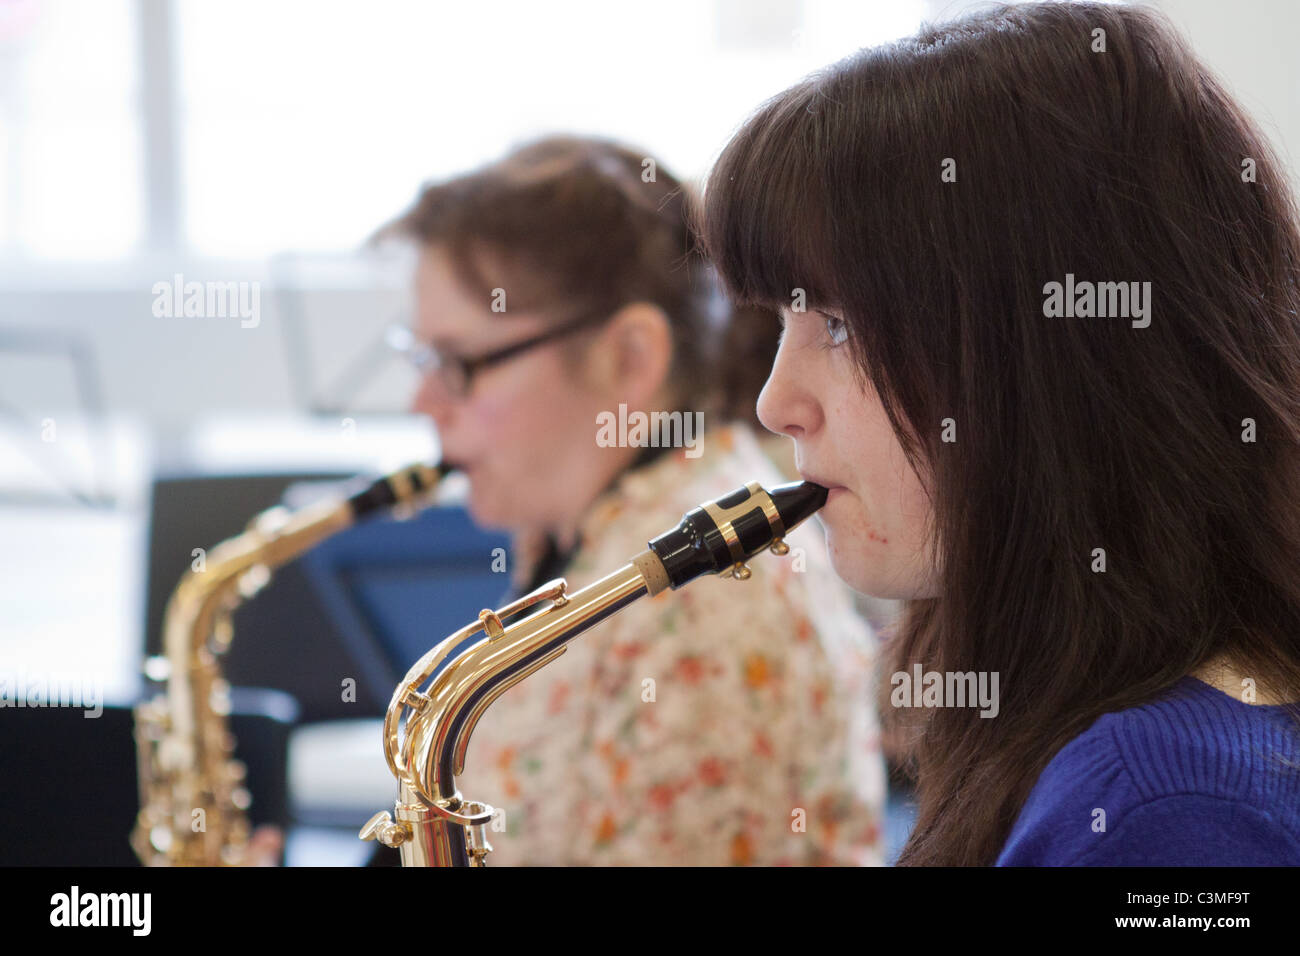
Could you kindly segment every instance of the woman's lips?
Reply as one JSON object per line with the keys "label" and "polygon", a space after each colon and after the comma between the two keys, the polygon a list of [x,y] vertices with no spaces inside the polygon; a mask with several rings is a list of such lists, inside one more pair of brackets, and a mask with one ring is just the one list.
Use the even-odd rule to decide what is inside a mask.
{"label": "woman's lips", "polygon": [[826,488],[829,492],[840,491],[844,490],[844,486],[841,486],[831,481],[823,479],[815,475],[799,472],[803,480]]}

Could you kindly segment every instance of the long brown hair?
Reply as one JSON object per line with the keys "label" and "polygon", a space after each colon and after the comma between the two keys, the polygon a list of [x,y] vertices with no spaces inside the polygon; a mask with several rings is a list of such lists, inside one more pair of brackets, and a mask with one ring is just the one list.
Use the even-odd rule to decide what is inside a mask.
{"label": "long brown hair", "polygon": [[[1221,652],[1281,700],[1300,700],[1300,219],[1281,164],[1261,134],[1161,16],[1146,9],[1086,3],[1046,3],[990,9],[845,58],[765,103],[729,143],[706,181],[704,234],[721,274],[737,301],[789,306],[793,288],[803,288],[809,304],[843,308],[858,369],[877,390],[903,447],[930,492],[940,597],[908,602],[883,671],[1000,672],[1000,714],[984,720],[975,708],[944,707],[908,715],[919,818],[899,863],[976,865],[993,863],[1040,772],[1057,751],[1101,715],[1148,701]],[[1071,275],[1084,282],[1151,282],[1150,325],[1122,318],[1048,316],[1044,288]]]}
{"label": "long brown hair", "polygon": [[[376,238],[403,237],[446,250],[463,286],[489,301],[494,288],[507,288],[511,311],[539,310],[557,324],[588,313],[611,313],[637,300],[661,307],[672,329],[673,359],[668,379],[679,411],[704,411],[706,426],[713,416],[757,425],[754,407],[778,343],[779,325],[769,314],[739,308],[727,301],[691,229],[698,203],[698,191],[672,174],[653,155],[606,139],[556,134],[526,142],[485,167],[423,188],[412,207],[378,232]],[[568,356],[578,361],[586,337],[573,338]]]}

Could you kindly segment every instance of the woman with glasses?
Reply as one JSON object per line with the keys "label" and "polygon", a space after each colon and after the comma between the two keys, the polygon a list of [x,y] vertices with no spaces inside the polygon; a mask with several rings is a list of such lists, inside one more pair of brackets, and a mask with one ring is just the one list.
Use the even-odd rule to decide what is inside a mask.
{"label": "woman with glasses", "polygon": [[[939,865],[1300,865],[1300,221],[1285,168],[1262,135],[1162,17],[1140,8],[1084,3],[1044,3],[992,9],[841,60],[767,102],[734,136],[707,179],[705,233],[719,270],[738,300],[780,309],[786,330],[758,407],[763,424],[794,439],[801,473],[833,490],[820,514],[836,572],[857,590],[907,602],[882,671],[917,774],[918,820],[899,863]],[[966,674],[997,688],[993,707],[952,692]],[[792,287],[805,289],[807,309],[792,308]]]}
{"label": "woman with glasses", "polygon": [[[778,331],[770,315],[729,312],[686,226],[693,194],[649,156],[605,141],[554,136],[525,146],[483,169],[425,189],[411,209],[383,232],[417,242],[416,322],[393,339],[423,373],[414,409],[434,419],[444,455],[469,477],[468,508],[476,523],[512,532],[512,589],[520,594],[562,574],[577,588],[608,574],[686,511],[754,479],[766,485],[786,480],[748,426]],[[503,810],[506,830],[491,833],[494,864],[676,865],[880,863],[884,782],[876,722],[864,681],[872,659],[872,636],[828,566],[814,526],[791,534],[792,560],[755,560],[748,582],[715,579],[632,606],[568,646],[564,655],[506,693],[479,722],[460,790]],[[653,417],[660,429],[635,428]]]}

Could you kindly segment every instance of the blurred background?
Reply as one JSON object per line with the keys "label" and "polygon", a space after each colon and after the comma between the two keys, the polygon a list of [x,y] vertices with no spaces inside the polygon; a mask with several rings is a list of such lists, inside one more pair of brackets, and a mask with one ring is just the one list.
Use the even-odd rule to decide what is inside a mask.
{"label": "blurred background", "polygon": [[[953,0],[661,0],[653,5],[602,2],[430,3],[158,0],[0,0],[0,667],[11,681],[56,674],[102,700],[102,732],[82,734],[82,713],[2,712],[0,863],[131,863],[125,836],[137,807],[128,706],[145,692],[141,658],[158,650],[163,603],[191,560],[287,494],[301,502],[333,492],[339,479],[438,457],[437,437],[428,421],[407,415],[416,375],[385,346],[385,329],[409,320],[410,259],[362,246],[372,231],[408,206],[422,183],[472,169],[531,137],[551,132],[593,133],[644,147],[680,176],[699,178],[732,132],[758,104],[824,64],[973,6]],[[499,542],[469,525],[453,489],[442,506],[410,522],[356,529],[276,577],[268,592],[241,610],[227,676],[249,691],[234,702],[238,720],[261,722],[270,750],[247,754],[258,820],[289,826],[289,864],[359,863],[358,824],[394,796],[373,728],[342,736],[321,731],[338,717],[378,717],[387,701],[363,694],[348,704],[321,690],[311,670],[357,674],[359,687],[393,686],[413,657],[499,599],[506,583],[456,559]],[[1159,3],[1268,133],[1295,175],[1300,147],[1300,6],[1287,0],[1165,0]],[[166,314],[172,287],[194,282],[233,284],[256,309],[223,318]],[[75,799],[93,804],[80,821],[48,824]],[[880,624],[889,608],[863,607]]]}

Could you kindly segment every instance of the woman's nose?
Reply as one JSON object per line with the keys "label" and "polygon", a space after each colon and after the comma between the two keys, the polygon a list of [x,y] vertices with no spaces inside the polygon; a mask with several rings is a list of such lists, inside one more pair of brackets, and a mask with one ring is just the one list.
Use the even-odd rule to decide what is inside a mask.
{"label": "woman's nose", "polygon": [[820,421],[817,403],[806,386],[806,371],[802,378],[787,339],[783,339],[773,363],[772,369],[758,399],[757,414],[764,427],[777,434],[798,438],[816,429]]}
{"label": "woman's nose", "polygon": [[422,378],[411,404],[411,412],[431,417],[440,428],[446,427],[450,419],[454,405],[452,397],[434,375],[427,375]]}

